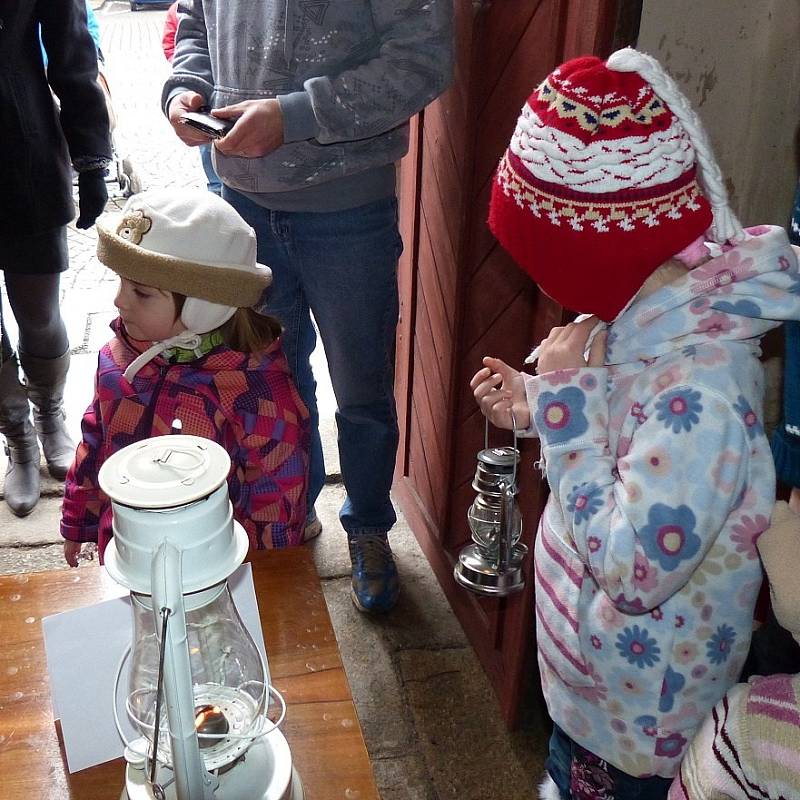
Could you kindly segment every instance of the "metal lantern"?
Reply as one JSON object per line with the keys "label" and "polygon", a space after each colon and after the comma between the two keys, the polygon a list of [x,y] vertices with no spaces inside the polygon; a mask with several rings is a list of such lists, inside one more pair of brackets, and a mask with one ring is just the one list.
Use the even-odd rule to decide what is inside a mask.
{"label": "metal lantern", "polygon": [[170,435],[148,439],[125,448],[110,457],[99,471],[100,486],[112,502],[114,536],[105,553],[105,567],[113,579],[130,590],[135,625],[125,708],[140,738],[126,743],[127,772],[122,800],[302,800],[303,791],[285,738],[267,716],[271,693],[285,711],[283,700],[269,684],[268,666],[237,613],[227,580],[243,560],[249,546],[246,532],[234,521],[226,481],[230,466],[229,455],[217,443],[194,436]]}
{"label": "metal lantern", "polygon": [[494,596],[505,596],[521,590],[524,585],[522,563],[528,549],[520,540],[522,529],[522,519],[515,498],[518,490],[516,479],[520,455],[517,446],[516,422],[512,414],[513,446],[490,448],[488,444],[488,419],[486,423],[484,449],[478,453],[476,473],[471,487],[478,493],[467,514],[473,542],[463,549],[454,568],[454,578],[463,587],[479,594]]}

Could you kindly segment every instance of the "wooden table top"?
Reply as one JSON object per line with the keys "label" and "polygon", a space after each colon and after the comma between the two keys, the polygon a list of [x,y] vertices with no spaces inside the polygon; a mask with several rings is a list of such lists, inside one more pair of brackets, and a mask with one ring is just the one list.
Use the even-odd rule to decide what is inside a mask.
{"label": "wooden table top", "polygon": [[[272,680],[287,702],[287,715],[283,728],[308,800],[380,800],[318,577],[309,551],[302,547],[284,550],[251,552],[250,557]],[[42,617],[120,596],[120,588],[99,565],[83,565],[78,569],[0,576],[0,783],[2,800],[119,800],[124,781],[125,764],[122,758],[69,776],[52,715],[41,623]],[[76,691],[80,691],[80,679],[76,676]]]}

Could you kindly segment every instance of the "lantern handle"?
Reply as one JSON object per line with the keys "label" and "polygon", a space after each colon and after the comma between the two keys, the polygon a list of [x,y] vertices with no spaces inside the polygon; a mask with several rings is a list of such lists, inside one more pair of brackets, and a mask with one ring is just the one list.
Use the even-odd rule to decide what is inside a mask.
{"label": "lantern handle", "polygon": [[[510,409],[511,420],[512,424],[513,442],[512,446],[515,455],[511,479],[511,486],[516,488],[517,465],[519,460],[518,455],[518,428],[516,418],[513,409]],[[484,447],[485,451],[489,449],[489,419],[485,416]]]}
{"label": "lantern handle", "polygon": [[513,440],[512,445],[514,453],[514,459],[512,472],[511,485],[512,491],[516,491],[517,486],[516,482],[517,472],[517,467],[519,459],[518,454],[518,431],[516,418],[512,407],[510,411],[512,424]]}

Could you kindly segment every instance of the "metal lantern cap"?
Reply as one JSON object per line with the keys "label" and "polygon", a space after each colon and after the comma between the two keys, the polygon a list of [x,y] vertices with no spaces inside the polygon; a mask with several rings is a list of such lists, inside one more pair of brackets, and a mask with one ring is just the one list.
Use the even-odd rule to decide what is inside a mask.
{"label": "metal lantern cap", "polygon": [[101,489],[113,502],[142,509],[161,509],[182,506],[208,496],[227,480],[231,462],[227,452],[215,442],[200,437],[187,435],[166,435],[154,437],[129,445],[110,456],[101,467],[99,481]]}
{"label": "metal lantern cap", "polygon": [[519,451],[514,447],[495,447],[483,449],[479,452],[477,458],[479,462],[501,468],[492,470],[492,472],[512,471],[516,465],[519,457]]}
{"label": "metal lantern cap", "polygon": [[168,435],[147,439],[128,446],[109,457],[100,469],[99,484],[104,493],[111,499],[113,512],[113,536],[106,550],[105,567],[114,580],[134,592],[151,594],[151,563],[153,554],[165,538],[182,551],[183,593],[198,591],[226,579],[243,561],[248,549],[248,537],[242,527],[234,521],[226,483],[231,461],[226,451],[215,442],[190,435]]}

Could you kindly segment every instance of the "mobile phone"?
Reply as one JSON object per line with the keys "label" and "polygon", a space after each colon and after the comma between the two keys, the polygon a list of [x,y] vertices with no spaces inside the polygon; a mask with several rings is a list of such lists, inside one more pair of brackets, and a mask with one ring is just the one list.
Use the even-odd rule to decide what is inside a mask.
{"label": "mobile phone", "polygon": [[212,138],[220,138],[226,135],[231,129],[236,122],[233,120],[222,119],[212,116],[209,112],[197,110],[188,112],[181,116],[181,122],[190,126],[198,130]]}

